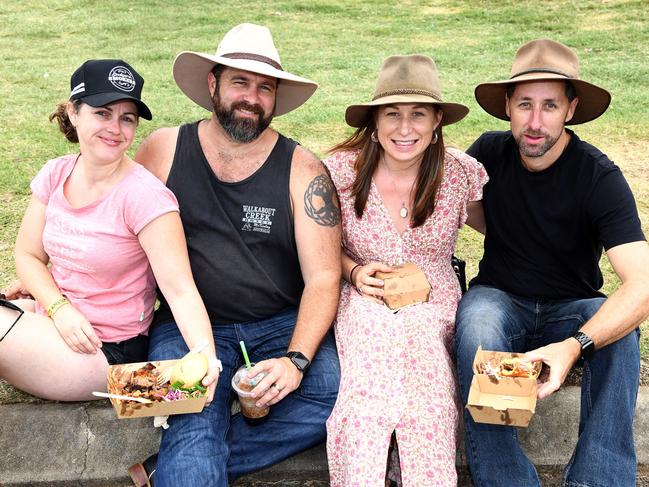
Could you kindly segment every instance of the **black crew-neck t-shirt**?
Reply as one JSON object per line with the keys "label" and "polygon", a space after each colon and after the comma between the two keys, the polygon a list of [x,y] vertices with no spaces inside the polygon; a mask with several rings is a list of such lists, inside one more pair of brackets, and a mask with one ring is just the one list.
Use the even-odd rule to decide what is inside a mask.
{"label": "black crew-neck t-shirt", "polygon": [[517,295],[535,298],[558,299],[589,298],[603,295],[599,290],[604,282],[598,265],[602,251],[626,243],[644,240],[634,198],[620,169],[603,153],[568,130],[570,141],[555,163],[543,171],[530,172],[522,164],[517,145],[510,131],[484,133],[466,152],[484,164],[490,179],[485,186],[483,199],[487,231],[478,275],[470,283],[491,285]]}

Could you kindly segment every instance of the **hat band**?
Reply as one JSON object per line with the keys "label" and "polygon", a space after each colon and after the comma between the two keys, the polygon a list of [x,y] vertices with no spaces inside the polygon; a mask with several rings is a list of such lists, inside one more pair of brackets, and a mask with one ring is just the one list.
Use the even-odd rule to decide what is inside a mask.
{"label": "hat band", "polygon": [[516,74],[511,76],[510,79],[511,79],[527,74],[539,72],[537,73],[547,73],[556,74],[568,78],[572,78],[572,77],[560,71],[552,69],[542,68],[535,68],[519,72]]}
{"label": "hat band", "polygon": [[441,96],[438,94],[427,90],[413,89],[396,89],[383,92],[377,94],[373,97],[372,102],[380,98],[397,95],[407,95],[412,94],[417,95],[421,95],[433,98],[441,103]]}
{"label": "hat band", "polygon": [[283,69],[279,63],[268,57],[256,54],[250,53],[237,52],[235,53],[229,53],[221,55],[221,57],[235,59],[243,59],[256,61],[264,63],[269,65],[278,70],[283,71]]}

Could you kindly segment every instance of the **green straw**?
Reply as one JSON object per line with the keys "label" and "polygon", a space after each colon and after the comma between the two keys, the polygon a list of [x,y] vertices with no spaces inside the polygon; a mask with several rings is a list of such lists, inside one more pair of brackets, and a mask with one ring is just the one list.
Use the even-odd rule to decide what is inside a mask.
{"label": "green straw", "polygon": [[251,368],[251,363],[249,358],[247,352],[245,345],[243,341],[240,341],[240,344],[241,348],[244,358],[246,366],[246,367],[249,371]]}

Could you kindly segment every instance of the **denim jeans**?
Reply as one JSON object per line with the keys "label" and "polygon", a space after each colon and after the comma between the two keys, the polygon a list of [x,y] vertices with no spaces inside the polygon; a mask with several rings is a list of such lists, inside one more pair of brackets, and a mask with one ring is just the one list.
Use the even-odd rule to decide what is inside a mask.
{"label": "denim jeans", "polygon": [[[218,381],[213,402],[200,413],[171,416],[168,421],[170,428],[163,431],[155,478],[155,487],[176,486],[226,486],[240,476],[272,465],[290,456],[324,441],[326,437],[325,423],[335,403],[340,379],[340,370],[335,343],[331,331],[327,334],[302,381],[300,387],[271,408],[269,418],[260,425],[248,425],[239,412],[231,417],[231,404],[236,396],[230,385],[231,378],[243,362],[239,341],[244,340],[251,361],[256,362],[285,355],[295,326],[297,311],[291,310],[262,321],[236,324],[213,324],[212,328],[218,357],[222,361],[223,369]],[[149,355],[151,360],[178,358],[188,351],[175,322],[165,322],[151,328]]]}
{"label": "denim jeans", "polygon": [[[581,392],[581,405],[578,441],[574,452],[565,469],[563,485],[574,487],[614,486],[619,487],[635,487],[636,463],[632,425],[639,382],[639,329],[595,352],[592,358],[584,362]],[[546,300],[520,297],[489,286],[473,286],[462,299],[457,312],[455,346],[457,356],[458,376],[462,402],[466,404],[472,378],[472,362],[478,346],[488,350],[524,352],[570,337],[597,312],[605,298],[562,300]],[[465,408],[465,445],[470,469],[475,487],[516,487],[540,486],[536,470],[521,448],[515,427],[476,423]]]}

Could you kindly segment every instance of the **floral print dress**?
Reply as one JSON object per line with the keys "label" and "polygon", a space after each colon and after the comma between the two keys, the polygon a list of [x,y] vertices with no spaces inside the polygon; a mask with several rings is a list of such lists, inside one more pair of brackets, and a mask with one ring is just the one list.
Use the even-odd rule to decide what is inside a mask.
{"label": "floral print dress", "polygon": [[393,266],[411,261],[425,272],[432,288],[428,302],[403,308],[397,313],[361,295],[347,281],[343,282],[335,329],[342,375],[338,399],[327,424],[327,447],[331,487],[384,486],[388,449],[392,432],[396,432],[403,486],[451,486],[457,483],[455,466],[458,420],[458,409],[454,366],[450,356],[456,308],[461,295],[458,281],[450,263],[459,228],[467,218],[466,203],[482,199],[482,188],[488,178],[482,165],[469,156],[457,150],[447,148],[443,179],[438,193],[434,212],[421,227],[407,229],[400,236],[373,182],[362,219],[356,217],[350,190],[354,177],[355,152],[338,152],[325,161],[339,194],[342,216],[344,250],[355,262],[365,264],[376,260]]}

